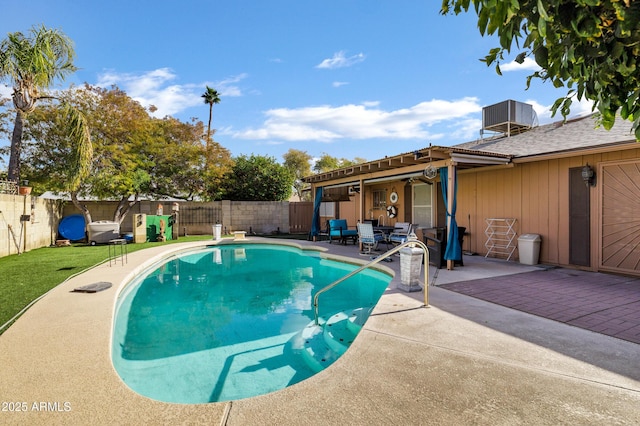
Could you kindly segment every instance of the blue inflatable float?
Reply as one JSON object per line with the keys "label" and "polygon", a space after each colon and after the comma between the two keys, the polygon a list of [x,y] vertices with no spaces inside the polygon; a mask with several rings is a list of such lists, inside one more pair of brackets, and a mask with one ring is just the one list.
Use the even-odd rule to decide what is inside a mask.
{"label": "blue inflatable float", "polygon": [[65,216],[59,223],[58,231],[59,235],[65,239],[73,241],[77,241],[85,239],[85,223],[84,216],[80,214]]}

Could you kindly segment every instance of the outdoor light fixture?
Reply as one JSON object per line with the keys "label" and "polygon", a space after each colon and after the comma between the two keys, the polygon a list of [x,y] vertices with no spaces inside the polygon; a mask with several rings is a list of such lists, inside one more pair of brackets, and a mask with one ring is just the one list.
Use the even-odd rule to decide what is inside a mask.
{"label": "outdoor light fixture", "polygon": [[587,163],[586,165],[582,167],[581,174],[582,178],[588,188],[590,186],[595,186],[595,173],[592,167]]}

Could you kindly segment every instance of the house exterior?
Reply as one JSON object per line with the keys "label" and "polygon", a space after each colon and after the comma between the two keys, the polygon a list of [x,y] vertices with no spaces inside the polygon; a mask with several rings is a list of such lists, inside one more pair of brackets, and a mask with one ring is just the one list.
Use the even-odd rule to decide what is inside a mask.
{"label": "house exterior", "polygon": [[[387,226],[400,222],[418,223],[423,234],[434,228],[447,226],[447,208],[453,212],[452,198],[456,200],[455,216],[458,226],[466,227],[462,251],[515,260],[519,259],[518,240],[523,234],[538,234],[541,238],[539,261],[546,264],[595,271],[609,272],[640,276],[640,146],[630,131],[630,122],[619,119],[610,131],[598,127],[594,115],[571,120],[533,127],[516,128],[505,133],[450,147],[431,146],[414,151],[307,177],[313,191],[323,187],[323,202],[320,212],[322,228],[328,218],[343,218],[353,227],[359,221],[374,219]],[[441,189],[441,168],[447,170],[447,207]]]}

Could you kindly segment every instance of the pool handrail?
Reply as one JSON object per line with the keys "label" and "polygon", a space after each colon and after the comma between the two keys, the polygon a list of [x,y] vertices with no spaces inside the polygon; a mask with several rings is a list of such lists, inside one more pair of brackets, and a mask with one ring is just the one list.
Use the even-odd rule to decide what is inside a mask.
{"label": "pool handrail", "polygon": [[422,249],[425,257],[424,278],[424,306],[428,308],[428,280],[429,258],[429,252],[427,246],[416,238],[415,234],[411,234],[406,242],[399,245],[375,258],[368,263],[362,266],[319,290],[314,296],[313,302],[314,308],[315,326],[319,325],[319,309],[318,302],[320,294],[324,293],[347,279],[368,268],[378,263],[396,253],[404,247],[411,247],[420,246]]}

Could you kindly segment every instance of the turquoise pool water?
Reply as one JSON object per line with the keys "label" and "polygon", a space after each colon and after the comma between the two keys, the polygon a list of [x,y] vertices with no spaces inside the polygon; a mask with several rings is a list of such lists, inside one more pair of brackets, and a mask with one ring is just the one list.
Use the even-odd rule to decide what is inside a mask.
{"label": "turquoise pool water", "polygon": [[[228,245],[203,248],[169,258],[143,273],[123,290],[116,305],[112,341],[112,362],[123,381],[139,394],[161,401],[183,403],[204,403],[239,399],[268,393],[305,380],[332,363],[351,342],[358,330],[389,284],[391,277],[379,271],[365,270],[319,297],[319,314],[329,331],[313,326],[313,296],[318,290],[355,269],[354,265],[320,258],[318,253],[287,246],[263,244]],[[348,324],[340,332],[340,321]]]}

